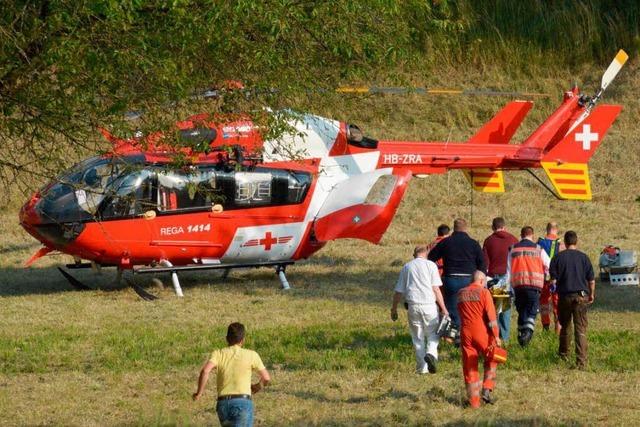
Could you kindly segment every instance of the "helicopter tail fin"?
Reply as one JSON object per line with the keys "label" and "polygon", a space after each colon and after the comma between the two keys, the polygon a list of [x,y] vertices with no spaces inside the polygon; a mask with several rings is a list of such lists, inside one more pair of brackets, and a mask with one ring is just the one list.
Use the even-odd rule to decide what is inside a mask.
{"label": "helicopter tail fin", "polygon": [[486,193],[503,193],[505,190],[503,173],[501,170],[497,170],[486,168],[475,168],[477,169],[463,170],[463,172],[466,178],[472,186],[475,191]]}
{"label": "helicopter tail fin", "polygon": [[[476,132],[468,141],[469,144],[508,144],[533,105],[532,101],[511,101],[489,121]],[[462,171],[475,191],[486,193],[503,193],[505,190],[503,171],[486,168],[477,168]]]}
{"label": "helicopter tail fin", "polygon": [[531,101],[511,101],[489,121],[474,135],[467,141],[471,144],[508,144],[522,122],[530,110],[533,104]]}
{"label": "helicopter tail fin", "polygon": [[571,128],[562,139],[544,154],[541,165],[558,194],[560,198],[574,200],[591,200],[592,195],[588,170],[588,162],[600,144],[606,133],[620,112],[622,107],[617,105],[602,105],[595,108],[582,122],[574,123]]}

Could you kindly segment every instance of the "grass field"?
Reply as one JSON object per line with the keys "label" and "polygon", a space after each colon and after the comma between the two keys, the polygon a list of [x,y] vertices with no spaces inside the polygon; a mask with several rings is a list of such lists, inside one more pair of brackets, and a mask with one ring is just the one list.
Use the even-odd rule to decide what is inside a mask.
{"label": "grass field", "polygon": [[[640,112],[636,89],[640,83],[637,64],[631,64],[607,96],[626,107],[591,164],[594,202],[557,202],[523,173],[507,174],[507,195],[473,195],[459,173],[413,180],[397,215],[379,247],[350,239],[331,243],[313,259],[290,268],[288,276],[294,290],[281,292],[274,274],[270,270],[234,271],[226,282],[215,273],[181,275],[186,297],[180,300],[146,276],[135,278],[162,298],[152,303],[141,301],[132,290],[112,285],[114,274],[82,272],[77,276],[101,291],[74,292],[53,267],[69,261],[63,256],[48,257],[26,271],[21,265],[39,246],[17,226],[18,195],[0,213],[0,425],[189,425],[216,424],[213,380],[203,400],[191,402],[199,367],[212,349],[222,345],[226,324],[236,320],[248,325],[248,347],[258,350],[273,374],[273,385],[256,397],[257,422],[264,425],[638,425],[640,418],[637,396],[640,389],[640,289],[597,285],[596,301],[589,314],[590,367],[585,373],[556,358],[556,336],[538,330],[526,352],[511,344],[509,362],[498,370],[497,405],[474,412],[463,408],[464,391],[458,350],[442,345],[438,375],[420,376],[413,374],[413,354],[404,313],[396,324],[388,319],[392,290],[400,265],[409,259],[413,245],[431,240],[436,226],[457,216],[472,217],[471,235],[483,240],[492,216],[504,215],[513,231],[527,223],[539,231],[550,218],[558,220],[563,230],[576,229],[583,249],[595,260],[605,243],[640,250],[639,161],[637,122]],[[377,98],[347,99],[322,113],[363,124],[366,131],[379,137],[463,140],[498,108],[496,99]],[[498,87],[546,91],[555,95],[530,114],[520,138],[548,114],[572,75],[550,75],[541,70],[540,80],[506,73]],[[424,77],[427,84],[482,84],[482,70],[448,80]],[[579,71],[583,81],[598,81],[600,68]]]}

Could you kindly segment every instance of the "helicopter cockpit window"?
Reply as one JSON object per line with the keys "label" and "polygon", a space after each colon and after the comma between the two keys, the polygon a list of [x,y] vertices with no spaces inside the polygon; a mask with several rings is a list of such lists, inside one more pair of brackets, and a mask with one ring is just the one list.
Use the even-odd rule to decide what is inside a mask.
{"label": "helicopter cockpit window", "polygon": [[347,142],[351,145],[363,148],[372,149],[376,149],[378,145],[378,140],[373,139],[365,136],[361,129],[356,125],[352,124],[348,124],[346,130]]}
{"label": "helicopter cockpit window", "polygon": [[271,195],[272,193],[271,203],[275,205],[297,204],[302,202],[306,195],[308,189],[311,183],[311,174],[304,172],[298,172],[276,169],[257,168],[255,172],[262,173],[267,171],[271,176]]}
{"label": "helicopter cockpit window", "polygon": [[[104,198],[106,188],[117,178],[122,174],[127,164],[114,158],[93,157],[82,162],[76,165],[67,172],[59,177],[56,185],[70,188],[74,193],[77,205],[81,208],[81,210],[92,216],[96,214],[98,207]],[[47,196],[48,191],[43,196]]]}
{"label": "helicopter cockpit window", "polygon": [[105,196],[105,200],[101,208],[101,215],[103,219],[128,217],[142,214],[147,211],[155,208],[155,204],[153,200],[153,171],[146,169],[140,169],[131,172],[122,176],[113,182]]}
{"label": "helicopter cockpit window", "polygon": [[271,204],[272,200],[272,175],[269,173],[253,172],[236,172],[235,177],[236,186],[235,201],[235,205],[244,207],[247,206],[262,206]]}
{"label": "helicopter cockpit window", "polygon": [[233,173],[217,170],[213,168],[198,168],[190,171],[164,171],[158,172],[158,212],[165,212],[183,210],[200,210],[204,208],[209,209],[215,204],[227,205],[229,201],[233,199],[234,190]]}

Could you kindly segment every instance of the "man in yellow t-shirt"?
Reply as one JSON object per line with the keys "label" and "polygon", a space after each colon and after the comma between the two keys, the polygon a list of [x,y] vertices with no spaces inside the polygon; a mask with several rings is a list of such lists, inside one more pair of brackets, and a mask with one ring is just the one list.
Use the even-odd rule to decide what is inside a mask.
{"label": "man in yellow t-shirt", "polygon": [[[221,424],[225,426],[249,427],[253,425],[253,418],[254,408],[251,395],[257,393],[270,382],[271,378],[260,357],[255,351],[243,349],[245,330],[245,326],[237,322],[229,325],[226,338],[229,347],[213,351],[209,360],[205,363],[200,372],[197,392],[193,394],[193,399],[198,400],[202,394],[212,370],[217,367],[217,402],[216,411]],[[257,383],[251,384],[252,371],[257,371],[260,379]]]}

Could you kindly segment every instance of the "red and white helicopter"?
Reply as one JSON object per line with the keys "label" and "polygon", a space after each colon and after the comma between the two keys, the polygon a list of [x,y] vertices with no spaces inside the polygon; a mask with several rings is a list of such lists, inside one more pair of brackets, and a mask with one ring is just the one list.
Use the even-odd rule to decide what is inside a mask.
{"label": "red and white helicopter", "polygon": [[[175,167],[175,150],[163,145],[161,135],[122,140],[102,131],[113,144],[112,153],[84,160],[33,195],[20,210],[20,224],[44,246],[33,255],[26,265],[54,250],[74,256],[77,262],[66,267],[116,266],[119,273],[130,268],[135,273],[171,273],[176,295],[183,296],[177,275],[179,271],[269,266],[275,268],[284,289],[289,289],[284,267],[314,254],[329,241],[341,238],[356,238],[378,243],[390,224],[412,176],[443,173],[453,169],[463,169],[475,190],[486,192],[504,192],[503,170],[543,168],[560,198],[583,200],[592,199],[587,163],[623,107],[615,105],[594,105],[629,57],[621,49],[603,76],[600,89],[594,97],[581,96],[576,88],[565,93],[561,105],[522,144],[508,144],[533,104],[529,101],[511,101],[465,143],[387,141],[368,138],[354,125],[308,114],[289,119],[296,132],[279,141],[263,140],[256,126],[246,118],[222,125],[204,114],[176,124],[183,139],[208,142],[208,153],[180,152],[188,159],[187,166]],[[76,288],[85,286],[63,270],[59,269]],[[155,298],[138,286],[133,287],[145,299]],[[290,152],[304,153],[291,161]]]}

